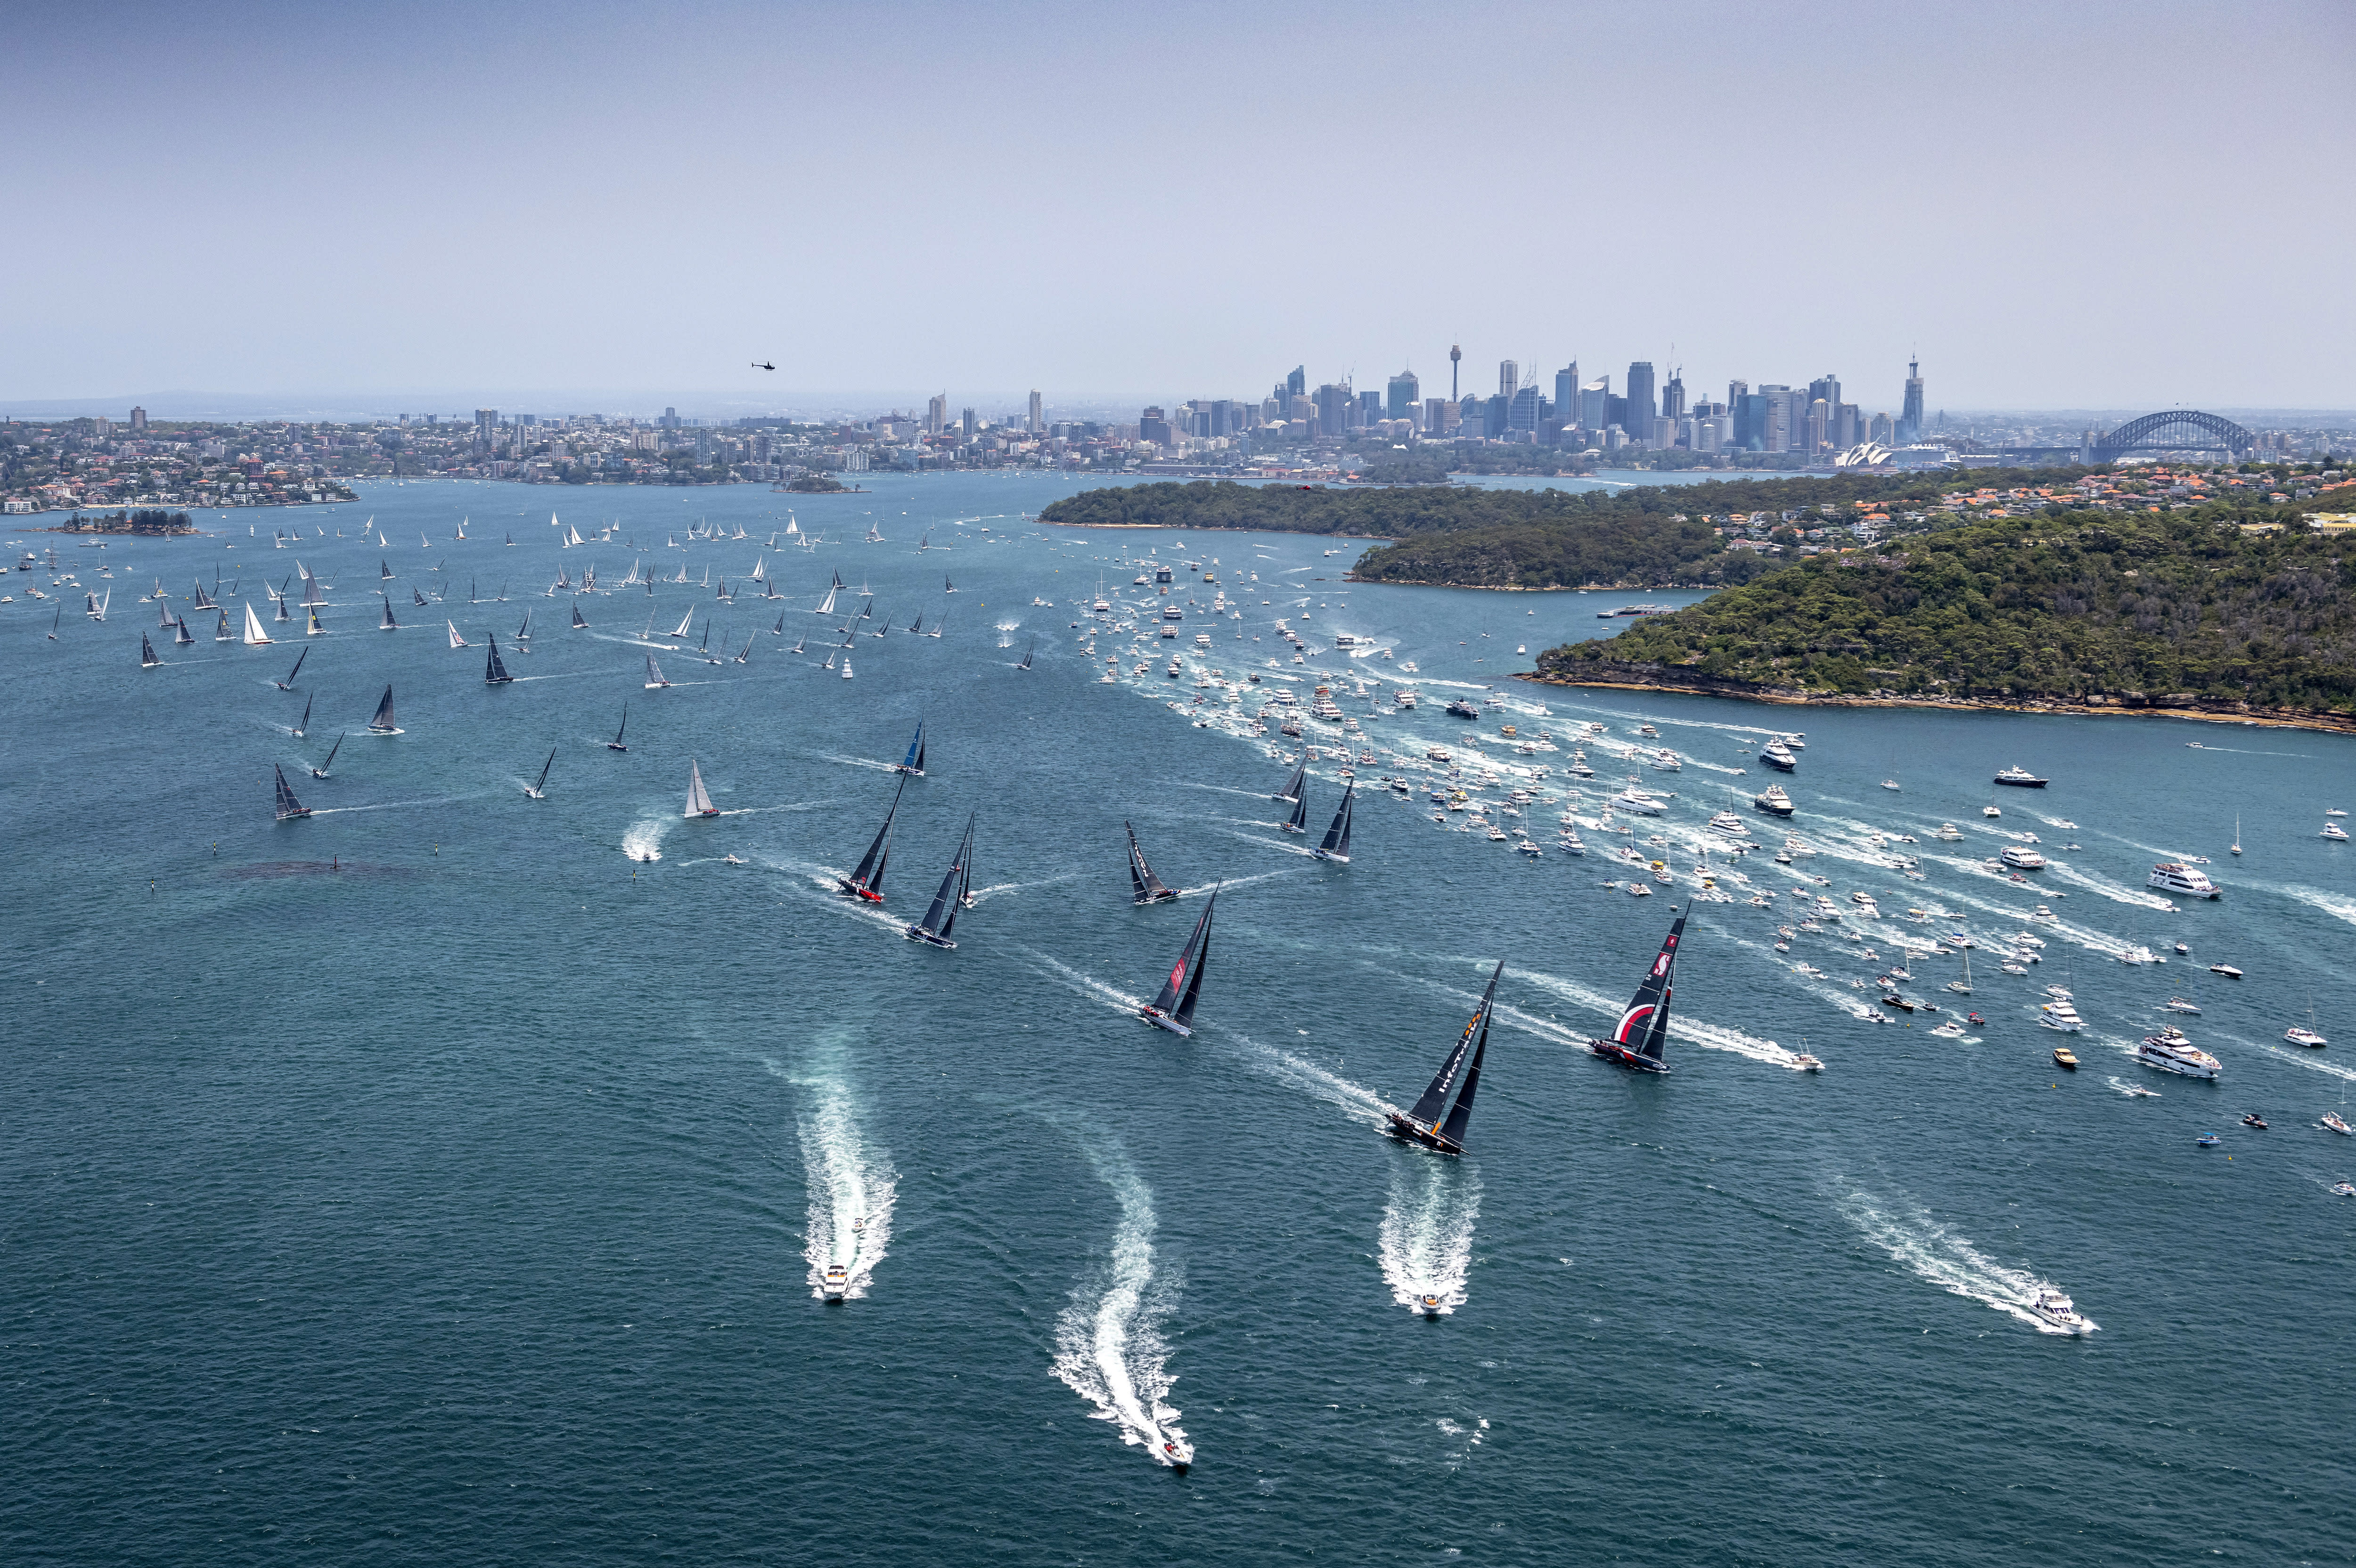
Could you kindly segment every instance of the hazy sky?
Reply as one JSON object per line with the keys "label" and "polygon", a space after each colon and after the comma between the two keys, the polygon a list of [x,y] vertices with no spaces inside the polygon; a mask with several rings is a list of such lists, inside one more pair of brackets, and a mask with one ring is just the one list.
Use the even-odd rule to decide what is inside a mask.
{"label": "hazy sky", "polygon": [[2356,406],[2356,5],[2343,0],[2064,4],[1344,5],[11,5],[0,298],[0,400],[173,389],[473,396],[514,388],[818,397],[948,389],[954,404],[1037,386],[1058,399],[1260,395],[1290,367],[1372,387],[1406,364],[1444,391],[1449,345],[1463,345],[1466,389],[1494,389],[1498,358],[1622,375],[1632,358],[1684,364],[1690,390],[1837,372],[1867,409],[1895,405],[1909,348],[1920,348],[1934,407]]}

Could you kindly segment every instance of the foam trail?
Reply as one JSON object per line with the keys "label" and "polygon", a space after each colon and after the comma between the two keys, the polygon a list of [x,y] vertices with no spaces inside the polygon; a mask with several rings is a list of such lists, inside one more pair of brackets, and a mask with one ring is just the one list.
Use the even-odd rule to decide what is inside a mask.
{"label": "foam trail", "polygon": [[1151,1192],[1117,1138],[1083,1135],[1083,1152],[1120,1203],[1120,1213],[1106,1267],[1076,1286],[1057,1325],[1054,1374],[1095,1406],[1095,1416],[1117,1425],[1126,1445],[1144,1445],[1159,1463],[1172,1463],[1162,1445],[1171,1442],[1190,1457],[1192,1451],[1176,1422],[1181,1413],[1165,1403],[1175,1378],[1167,1371],[1168,1349],[1157,1328],[1175,1303],[1176,1286],[1158,1284],[1154,1270],[1156,1217]]}
{"label": "foam trail", "polygon": [[2333,1076],[2346,1082],[2356,1082],[2356,1072],[2331,1062],[2314,1053],[2311,1048],[2302,1048],[2296,1051],[2265,1042],[2248,1041],[2229,1035],[2223,1037],[2297,1065]]}
{"label": "foam trail", "polygon": [[313,810],[314,816],[439,805],[479,797],[487,792],[478,792],[475,795],[444,796],[429,799],[340,807],[319,807]]}
{"label": "foam trail", "polygon": [[[1957,1295],[1981,1302],[2046,1334],[2069,1337],[2072,1331],[2052,1324],[2028,1309],[2038,1290],[2047,1283],[2023,1271],[2007,1269],[1977,1251],[1966,1239],[1933,1220],[1928,1213],[1911,1204],[1886,1203],[1858,1189],[1850,1189],[1838,1202],[1842,1212],[1869,1240],[1917,1275]],[[2087,1318],[2086,1333],[2101,1326]]]}
{"label": "foam trail", "polygon": [[1398,1304],[1419,1313],[1425,1312],[1424,1296],[1436,1296],[1440,1315],[1450,1314],[1466,1300],[1472,1240],[1482,1189],[1475,1170],[1459,1162],[1434,1157],[1414,1159],[1413,1168],[1396,1171],[1378,1233],[1379,1261],[1384,1279]]}
{"label": "foam trail", "polygon": [[1290,1051],[1264,1044],[1238,1032],[1234,1036],[1243,1046],[1246,1064],[1339,1108],[1365,1125],[1378,1128],[1387,1125],[1387,1116],[1393,1107],[1376,1093]]}
{"label": "foam trail", "polygon": [[2158,1097],[2158,1093],[2141,1086],[2124,1083],[2115,1075],[2106,1077],[2105,1083],[2119,1094],[2130,1097]]}
{"label": "foam trail", "polygon": [[1033,949],[1019,946],[1017,950],[1036,962],[1047,975],[1077,993],[1134,1016],[1146,1005],[1145,1000],[1122,992]]}
{"label": "foam trail", "polygon": [[842,764],[888,773],[897,772],[895,764],[890,763],[831,752],[822,752],[816,753],[822,759]]}
{"label": "foam trail", "polygon": [[2351,924],[2356,924],[2356,899],[2300,885],[2289,884],[2280,890],[2298,901]]}
{"label": "foam trail", "polygon": [[2082,872],[2065,862],[2049,861],[2048,869],[2059,879],[2096,892],[2115,901],[2153,909],[2166,910],[2175,907],[2170,901],[2156,893],[2136,891],[2103,877]]}
{"label": "foam trail", "polygon": [[1078,872],[1071,872],[1027,882],[1019,881],[991,885],[972,890],[969,895],[975,906],[993,896],[1037,888],[1045,887],[1076,880],[1083,874]]}
{"label": "foam trail", "polygon": [[680,819],[667,816],[649,816],[633,824],[626,832],[622,844],[624,854],[634,860],[659,860],[660,846],[664,837]]}
{"label": "foam trail", "polygon": [[896,1194],[896,1174],[885,1151],[870,1147],[864,1138],[851,1088],[838,1076],[795,1077],[770,1061],[767,1071],[806,1091],[807,1100],[796,1122],[805,1166],[809,1202],[804,1255],[809,1264],[808,1282],[812,1296],[824,1299],[824,1271],[837,1264],[848,1271],[847,1300],[866,1296],[873,1266],[886,1255]]}

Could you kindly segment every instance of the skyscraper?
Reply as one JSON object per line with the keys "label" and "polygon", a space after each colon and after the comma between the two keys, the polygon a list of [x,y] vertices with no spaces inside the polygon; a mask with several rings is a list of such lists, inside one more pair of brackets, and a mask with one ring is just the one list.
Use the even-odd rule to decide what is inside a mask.
{"label": "skyscraper", "polygon": [[476,441],[478,445],[487,449],[492,444],[496,438],[498,422],[498,410],[488,409],[478,409],[475,411]]}
{"label": "skyscraper", "polygon": [[1295,369],[1288,375],[1285,384],[1286,396],[1290,398],[1306,395],[1305,366],[1296,366]]}
{"label": "skyscraper", "polygon": [[1566,424],[1580,423],[1579,366],[1574,360],[1556,374],[1554,393],[1555,415]]}
{"label": "skyscraper", "polygon": [[1631,440],[1642,443],[1649,442],[1655,415],[1656,411],[1655,371],[1651,362],[1632,362],[1627,374],[1626,389],[1626,415],[1623,425]]}
{"label": "skyscraper", "polygon": [[1409,368],[1389,379],[1387,389],[1387,417],[1395,419],[1409,417],[1411,409],[1419,400],[1419,381]]}
{"label": "skyscraper", "polygon": [[1033,389],[1029,392],[1027,416],[1027,431],[1034,435],[1044,431],[1043,413],[1043,399],[1040,390]]}
{"label": "skyscraper", "polygon": [[1681,420],[1687,412],[1686,394],[1682,380],[1681,368],[1674,368],[1663,391],[1659,416],[1663,421],[1672,422]]}
{"label": "skyscraper", "polygon": [[972,441],[977,433],[978,424],[976,411],[971,407],[967,407],[961,410],[960,430],[962,439],[969,443]]}
{"label": "skyscraper", "polygon": [[1319,386],[1314,399],[1319,435],[1339,438],[1348,426],[1349,406],[1353,400],[1352,389],[1344,384],[1329,383]]}
{"label": "skyscraper", "polygon": [[1514,396],[1518,387],[1518,367],[1516,361],[1507,359],[1500,361],[1499,375],[1499,395],[1508,400]]}
{"label": "skyscraper", "polygon": [[938,434],[945,430],[948,421],[948,406],[945,393],[935,395],[928,400],[925,426],[926,433]]}
{"label": "skyscraper", "polygon": [[1610,422],[1610,405],[1612,399],[1609,389],[1609,376],[1604,376],[1580,389],[1577,417],[1578,423],[1594,435],[1599,435]]}
{"label": "skyscraper", "polygon": [[134,433],[145,432],[148,427],[147,414],[144,407],[134,407],[130,411],[129,428]]}
{"label": "skyscraper", "polygon": [[1919,441],[1923,422],[1924,402],[1924,386],[1919,369],[1919,357],[1910,356],[1909,373],[1905,382],[1902,407],[1895,430],[1897,444],[1912,445]]}

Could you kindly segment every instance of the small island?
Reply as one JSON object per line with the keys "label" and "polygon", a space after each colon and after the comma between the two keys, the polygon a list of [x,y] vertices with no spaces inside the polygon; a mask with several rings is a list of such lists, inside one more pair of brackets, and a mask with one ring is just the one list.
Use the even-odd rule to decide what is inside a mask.
{"label": "small island", "polygon": [[192,535],[198,533],[187,512],[144,508],[121,510],[109,515],[89,516],[77,513],[54,528],[36,531],[165,537]]}

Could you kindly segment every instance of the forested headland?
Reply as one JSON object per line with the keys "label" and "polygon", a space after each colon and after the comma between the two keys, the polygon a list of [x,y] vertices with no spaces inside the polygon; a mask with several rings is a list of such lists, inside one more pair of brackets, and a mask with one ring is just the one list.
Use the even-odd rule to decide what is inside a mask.
{"label": "forested headland", "polygon": [[1814,556],[1611,637],[1554,648],[1540,656],[1538,677],[1579,684],[1649,687],[1788,700],[1957,702],[2256,714],[2340,728],[2356,720],[2356,535],[2314,531],[2300,521],[2259,531],[2210,517],[2059,511],[1912,536],[1878,552]]}

